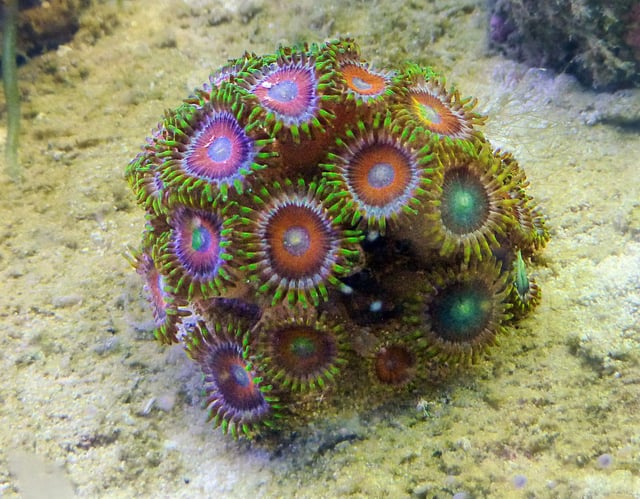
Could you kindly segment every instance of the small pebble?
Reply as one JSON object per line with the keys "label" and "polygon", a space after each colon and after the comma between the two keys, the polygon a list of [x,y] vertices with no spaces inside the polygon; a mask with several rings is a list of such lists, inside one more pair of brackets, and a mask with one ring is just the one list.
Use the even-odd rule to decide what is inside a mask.
{"label": "small pebble", "polygon": [[176,450],[178,447],[178,443],[174,440],[165,440],[163,444],[164,449],[167,450],[171,451],[172,450]]}
{"label": "small pebble", "polygon": [[605,469],[610,467],[613,463],[613,456],[610,454],[606,453],[601,455],[597,458],[597,466],[601,469]]}
{"label": "small pebble", "polygon": [[155,397],[152,397],[146,402],[144,406],[139,413],[139,415],[144,416],[148,416],[151,412],[152,408],[154,407],[155,401]]}
{"label": "small pebble", "polygon": [[417,499],[425,499],[430,490],[433,488],[431,484],[427,483],[424,483],[414,488],[412,495],[412,497],[416,498]]}
{"label": "small pebble", "polygon": [[512,482],[515,488],[518,489],[523,489],[526,485],[527,483],[527,479],[524,475],[518,474],[513,477]]}
{"label": "small pebble", "polygon": [[109,337],[99,342],[94,348],[94,352],[99,355],[103,355],[114,351],[118,348],[120,343],[119,338],[115,337]]}
{"label": "small pebble", "polygon": [[83,297],[78,294],[69,294],[71,295],[57,296],[52,299],[52,305],[56,308],[65,308],[73,306],[79,304],[83,301]]}
{"label": "small pebble", "polygon": [[166,393],[155,397],[153,397],[148,400],[143,407],[138,413],[138,415],[143,416],[149,416],[154,408],[164,412],[169,412],[174,407],[176,400],[176,395],[173,393]]}
{"label": "small pebble", "polygon": [[155,400],[155,406],[160,410],[164,412],[170,412],[174,406],[176,401],[176,395],[173,393],[167,393],[157,397]]}

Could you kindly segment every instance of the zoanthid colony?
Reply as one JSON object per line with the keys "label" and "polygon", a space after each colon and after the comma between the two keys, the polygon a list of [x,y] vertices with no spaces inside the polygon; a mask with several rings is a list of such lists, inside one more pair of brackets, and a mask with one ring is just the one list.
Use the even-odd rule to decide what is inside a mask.
{"label": "zoanthid colony", "polygon": [[343,39],[322,44],[280,48],[275,54],[261,56],[247,53],[211,74],[209,81],[176,109],[167,112],[128,167],[125,175],[147,217],[140,248],[131,259],[144,280],[156,323],[155,337],[166,344],[179,342],[202,370],[209,418],[226,433],[246,437],[293,426],[342,398],[384,399],[418,383],[431,383],[435,372],[451,372],[478,359],[512,323],[528,314],[540,300],[540,289],[528,269],[532,256],[543,248],[549,236],[543,215],[529,194],[527,176],[510,153],[494,150],[479,128],[485,119],[474,110],[476,101],[447,88],[444,77],[431,68],[408,63],[395,70],[378,69],[364,60],[355,41]]}

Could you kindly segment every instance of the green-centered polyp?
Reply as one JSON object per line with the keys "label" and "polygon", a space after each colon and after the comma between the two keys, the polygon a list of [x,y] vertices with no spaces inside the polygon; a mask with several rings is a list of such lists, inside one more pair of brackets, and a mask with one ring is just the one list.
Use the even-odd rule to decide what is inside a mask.
{"label": "green-centered polyp", "polygon": [[227,283],[232,280],[231,261],[233,257],[231,251],[231,236],[234,217],[227,217],[222,210],[209,210],[202,207],[194,208],[186,206],[177,207],[170,220],[171,230],[159,240],[159,252],[163,254],[160,263],[172,286],[179,292],[184,292],[188,297],[199,296],[204,297],[219,296],[224,290]]}
{"label": "green-centered polyp", "polygon": [[515,223],[512,207],[515,202],[510,193],[512,179],[498,156],[494,155],[489,145],[485,144],[476,152],[470,154],[458,148],[453,148],[443,155],[442,161],[444,166],[438,208],[439,213],[431,230],[431,240],[436,241],[442,255],[462,254],[467,263],[473,253],[478,260],[491,255],[491,249],[499,246],[497,236],[504,236]]}
{"label": "green-centered polyp", "polygon": [[489,198],[485,188],[479,178],[469,175],[464,167],[447,171],[443,188],[441,210],[443,223],[449,230],[457,234],[465,234],[478,229],[484,224],[489,214]]}
{"label": "green-centered polyp", "polygon": [[261,345],[266,353],[265,369],[273,380],[292,390],[323,389],[327,383],[333,382],[339,371],[339,366],[345,362],[342,356],[342,327],[327,320],[325,315],[319,316],[315,308],[310,307],[305,310],[299,306],[288,310],[280,311],[262,324],[258,331]]}
{"label": "green-centered polyp", "polygon": [[435,271],[429,278],[428,288],[430,292],[426,298],[423,312],[426,320],[424,335],[429,345],[428,349],[432,355],[455,364],[473,362],[485,348],[495,343],[504,323],[509,317],[507,310],[509,306],[506,301],[507,293],[507,274],[500,271],[501,265],[492,258],[483,262],[472,261],[470,265],[461,265],[457,270]]}

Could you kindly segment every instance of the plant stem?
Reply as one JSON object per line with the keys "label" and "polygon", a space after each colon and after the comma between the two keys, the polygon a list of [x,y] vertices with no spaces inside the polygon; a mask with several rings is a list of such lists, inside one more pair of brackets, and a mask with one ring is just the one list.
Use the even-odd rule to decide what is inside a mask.
{"label": "plant stem", "polygon": [[2,60],[3,83],[7,109],[7,138],[5,148],[6,170],[10,178],[17,182],[21,177],[21,170],[18,159],[18,152],[20,125],[20,97],[17,80],[16,47],[18,12],[18,0],[5,0],[4,5],[3,45]]}

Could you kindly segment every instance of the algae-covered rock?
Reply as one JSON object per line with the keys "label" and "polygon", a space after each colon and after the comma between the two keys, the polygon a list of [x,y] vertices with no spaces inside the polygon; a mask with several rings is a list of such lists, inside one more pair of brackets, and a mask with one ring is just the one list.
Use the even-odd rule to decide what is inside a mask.
{"label": "algae-covered rock", "polygon": [[[46,2],[35,0],[22,0],[18,2],[20,11],[18,19],[18,53],[24,56],[30,56],[42,53],[56,48],[60,45],[69,42],[80,26],[80,14],[91,4],[90,0],[51,0]],[[2,14],[2,9],[0,9],[0,17]]]}
{"label": "algae-covered rock", "polygon": [[581,82],[597,89],[611,89],[640,85],[640,2],[636,0],[612,0],[604,3],[599,0],[489,0],[489,44],[510,57],[534,66],[540,66],[576,75]]}

